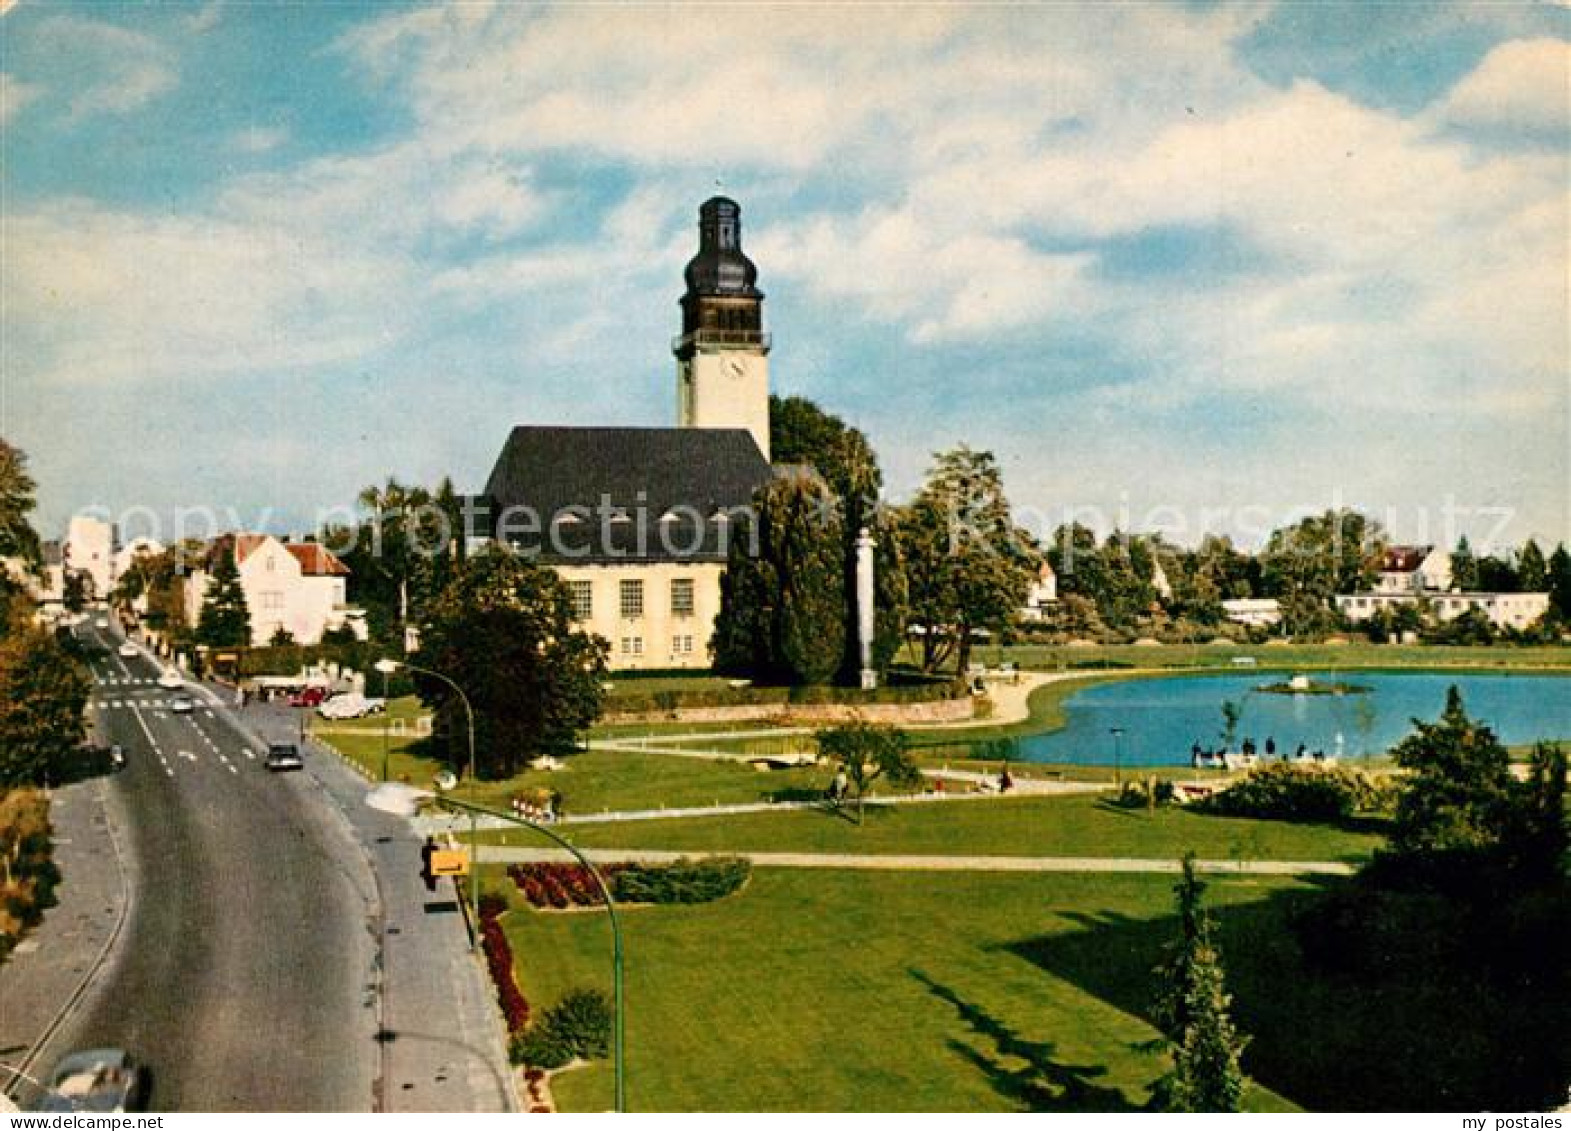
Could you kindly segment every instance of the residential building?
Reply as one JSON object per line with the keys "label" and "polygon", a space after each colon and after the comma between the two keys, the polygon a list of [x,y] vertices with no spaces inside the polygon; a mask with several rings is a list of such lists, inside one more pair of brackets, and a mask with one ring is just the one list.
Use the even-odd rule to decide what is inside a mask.
{"label": "residential building", "polygon": [[1019,614],[1021,620],[1029,623],[1042,621],[1048,615],[1050,608],[1057,601],[1056,588],[1056,575],[1051,566],[1044,559],[1039,568],[1038,574],[1028,591],[1026,602]]}
{"label": "residential building", "polygon": [[[350,572],[338,557],[317,543],[286,541],[270,535],[246,533],[221,537],[213,543],[210,554],[234,553],[250,620],[252,645],[268,645],[282,629],[298,644],[308,645],[319,643],[324,633],[347,627],[360,639],[367,637],[363,611],[348,604],[346,586]],[[202,606],[212,582],[211,568],[193,570],[186,583],[186,617],[192,626],[199,622]]]}
{"label": "residential building", "polygon": [[1278,600],[1274,598],[1239,598],[1222,600],[1221,604],[1225,615],[1228,620],[1245,626],[1271,628],[1281,622],[1281,610]]}
{"label": "residential building", "polygon": [[1525,593],[1471,592],[1373,592],[1336,596],[1337,609],[1356,625],[1374,616],[1381,610],[1417,604],[1427,608],[1440,621],[1448,621],[1471,609],[1481,610],[1497,628],[1524,629],[1536,622],[1549,608],[1549,594],[1544,592]]}
{"label": "residential building", "polygon": [[89,598],[95,600],[107,599],[115,581],[114,558],[116,547],[116,533],[114,525],[106,520],[89,515],[79,514],[70,519],[64,546],[64,571],[82,574],[89,578]]}
{"label": "residential building", "polygon": [[1394,546],[1384,550],[1379,565],[1375,591],[1381,593],[1415,593],[1445,591],[1452,585],[1451,559],[1448,552],[1431,546]]}
{"label": "residential building", "polygon": [[686,268],[680,333],[671,343],[676,362],[676,428],[583,428],[520,426],[513,429],[480,495],[470,501],[478,532],[554,568],[569,583],[579,624],[609,642],[612,669],[707,668],[711,663],[709,647],[720,605],[720,581],[733,537],[748,536],[748,524],[741,522],[755,492],[775,474],[769,463],[768,353],[756,267],[742,251],[739,206],[725,197],[714,197],[700,207],[699,249]]}

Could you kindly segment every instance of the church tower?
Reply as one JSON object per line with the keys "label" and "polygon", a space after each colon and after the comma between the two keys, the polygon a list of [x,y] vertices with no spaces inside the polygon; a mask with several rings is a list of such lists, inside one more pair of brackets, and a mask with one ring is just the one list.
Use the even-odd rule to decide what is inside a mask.
{"label": "church tower", "polygon": [[741,250],[740,208],[734,201],[717,195],[700,206],[700,248],[685,270],[686,292],[681,298],[682,334],[672,342],[677,364],[679,428],[741,428],[749,430],[766,460],[770,459],[768,361],[770,339],[762,328],[762,292],[755,288],[757,269]]}

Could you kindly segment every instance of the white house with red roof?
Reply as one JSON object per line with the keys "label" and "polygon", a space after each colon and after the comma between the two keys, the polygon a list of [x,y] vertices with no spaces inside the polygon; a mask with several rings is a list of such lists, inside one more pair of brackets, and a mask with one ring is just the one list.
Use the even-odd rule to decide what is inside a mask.
{"label": "white house with red roof", "polygon": [[[366,637],[364,611],[347,603],[348,567],[327,548],[317,543],[282,540],[272,535],[242,533],[218,540],[213,551],[234,553],[250,619],[253,646],[268,645],[282,629],[298,644],[309,645],[319,643],[324,633],[348,626],[360,640]],[[188,620],[195,625],[212,578],[208,570],[198,569],[189,576],[186,595]]]}

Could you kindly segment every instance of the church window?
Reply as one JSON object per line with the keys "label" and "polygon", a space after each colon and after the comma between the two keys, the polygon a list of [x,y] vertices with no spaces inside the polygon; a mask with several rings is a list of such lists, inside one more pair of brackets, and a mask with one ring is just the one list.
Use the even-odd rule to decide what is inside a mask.
{"label": "church window", "polygon": [[570,582],[572,605],[572,611],[574,619],[581,622],[587,622],[593,616],[593,585],[591,581],[585,580],[575,580]]}
{"label": "church window", "polygon": [[625,618],[634,618],[643,616],[644,607],[643,580],[622,580],[619,585],[620,607],[621,616]]}
{"label": "church window", "polygon": [[673,616],[682,617],[689,617],[694,615],[695,603],[695,591],[693,578],[676,578],[671,581],[671,611]]}

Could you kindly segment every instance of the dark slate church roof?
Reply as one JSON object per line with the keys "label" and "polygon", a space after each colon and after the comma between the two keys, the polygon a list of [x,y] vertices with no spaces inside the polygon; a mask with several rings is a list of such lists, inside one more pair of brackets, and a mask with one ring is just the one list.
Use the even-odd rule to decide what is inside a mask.
{"label": "dark slate church roof", "polygon": [[719,561],[725,559],[727,542],[741,524],[725,512],[748,506],[755,491],[773,474],[749,432],[743,429],[552,427],[514,427],[475,506],[488,513],[476,533],[509,542],[516,548],[554,563],[626,561]]}

